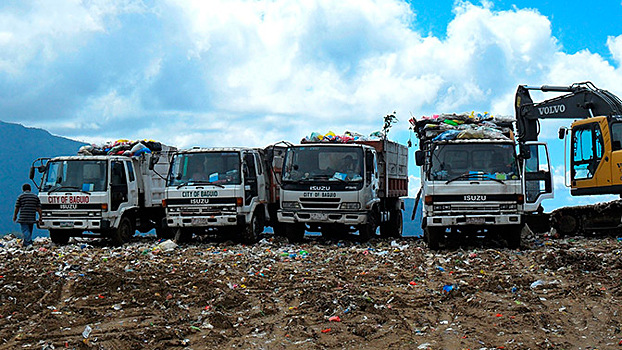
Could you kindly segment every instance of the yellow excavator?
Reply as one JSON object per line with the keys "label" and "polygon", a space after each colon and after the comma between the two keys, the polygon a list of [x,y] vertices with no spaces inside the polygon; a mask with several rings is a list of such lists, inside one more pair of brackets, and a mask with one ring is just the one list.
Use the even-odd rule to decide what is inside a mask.
{"label": "yellow excavator", "polygon": [[[609,91],[596,88],[590,81],[564,86],[544,86],[536,87],[520,85],[517,90],[515,98],[515,107],[518,139],[521,156],[527,165],[531,157],[530,150],[526,145],[537,140],[540,129],[540,119],[575,119],[569,128],[559,128],[559,138],[565,140],[565,153],[569,153],[565,160],[566,170],[569,170],[569,186],[573,196],[612,194],[622,195],[622,101]],[[550,225],[561,235],[585,234],[602,231],[612,231],[622,228],[622,200],[590,205],[565,207],[554,210],[550,215]],[[561,92],[563,95],[535,103],[530,96],[531,89],[546,92]],[[526,186],[528,191],[538,191],[536,180],[536,188]],[[537,171],[532,174],[537,181]]]}

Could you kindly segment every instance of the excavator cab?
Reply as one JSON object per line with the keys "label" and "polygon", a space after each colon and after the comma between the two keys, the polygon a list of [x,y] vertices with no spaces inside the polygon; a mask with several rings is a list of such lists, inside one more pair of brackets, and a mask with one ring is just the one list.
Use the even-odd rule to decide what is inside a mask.
{"label": "excavator cab", "polygon": [[[622,194],[622,103],[618,97],[605,90],[597,89],[590,81],[566,86],[551,86],[531,87],[524,85],[518,87],[515,103],[519,144],[538,140],[539,119],[575,119],[569,131],[560,130],[559,137],[566,137],[565,152],[570,157],[565,157],[565,167],[571,181],[565,185],[571,187],[571,195]],[[536,103],[532,102],[529,90],[537,90],[545,92],[562,92],[566,94]]]}
{"label": "excavator cab", "polygon": [[570,173],[571,195],[614,194],[622,194],[622,150],[621,146],[622,138],[622,121],[618,121],[614,118],[610,119],[604,116],[600,116],[573,122],[571,127],[569,139],[565,146],[571,148],[569,164],[566,161],[566,168]]}

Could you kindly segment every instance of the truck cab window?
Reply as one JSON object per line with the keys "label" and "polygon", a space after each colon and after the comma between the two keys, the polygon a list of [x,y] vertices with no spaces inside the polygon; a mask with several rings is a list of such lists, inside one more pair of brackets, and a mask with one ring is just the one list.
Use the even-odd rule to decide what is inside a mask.
{"label": "truck cab window", "polygon": [[254,156],[256,164],[257,164],[257,173],[258,175],[262,175],[263,171],[261,164],[261,162],[259,158],[258,154],[255,154]]}
{"label": "truck cab window", "polygon": [[131,182],[135,181],[135,176],[133,166],[131,162],[129,161],[126,162],[127,165],[129,181]]}
{"label": "truck cab window", "polygon": [[258,194],[258,188],[256,168],[253,154],[249,153],[244,153],[244,172],[245,194],[245,205],[249,205],[253,197],[256,197]]}
{"label": "truck cab window", "polygon": [[374,173],[375,167],[375,161],[373,152],[372,152],[368,150],[366,153],[365,171],[366,177],[366,183],[371,183],[372,177],[375,172]]}
{"label": "truck cab window", "polygon": [[127,179],[125,170],[124,163],[119,161],[113,161],[111,165],[111,210],[116,211],[122,203],[128,201],[128,190]]}

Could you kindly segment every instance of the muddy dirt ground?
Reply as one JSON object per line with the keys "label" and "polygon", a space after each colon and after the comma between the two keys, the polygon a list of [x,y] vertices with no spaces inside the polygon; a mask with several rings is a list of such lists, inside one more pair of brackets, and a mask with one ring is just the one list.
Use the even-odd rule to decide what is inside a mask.
{"label": "muddy dirt ground", "polygon": [[495,242],[476,242],[432,253],[420,239],[374,240],[364,244],[308,238],[304,244],[290,245],[284,239],[267,236],[254,246],[202,239],[165,252],[153,237],[141,237],[122,247],[111,247],[97,240],[79,240],[61,248],[39,238],[32,251],[19,248],[16,240],[7,235],[0,243],[0,349],[183,349],[243,348],[256,349],[557,349],[622,349],[622,241],[614,236],[561,239],[533,238],[523,250],[510,250]]}

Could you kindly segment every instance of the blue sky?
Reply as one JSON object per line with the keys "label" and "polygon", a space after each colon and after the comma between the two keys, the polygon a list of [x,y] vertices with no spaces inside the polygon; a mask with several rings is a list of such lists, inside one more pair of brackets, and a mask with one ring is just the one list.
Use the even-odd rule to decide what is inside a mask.
{"label": "blue sky", "polygon": [[[88,142],[125,138],[151,138],[182,147],[199,146],[261,146],[281,140],[296,141],[313,131],[356,131],[368,134],[380,128],[382,116],[395,110],[400,120],[390,134],[404,143],[408,138],[408,117],[448,112],[489,111],[494,114],[511,115],[513,99],[517,84],[544,84],[563,85],[587,80],[622,97],[622,26],[622,1],[589,3],[577,1],[493,1],[475,2],[379,0],[251,0],[125,0],[57,1],[7,0],[0,3],[0,120],[48,129],[52,133]],[[552,147],[557,184],[563,183],[563,145],[556,137],[556,129],[567,122],[543,122],[543,137]],[[557,186],[556,198],[545,205],[547,211],[561,205],[601,200],[594,197],[570,197],[564,186]],[[411,161],[412,193],[418,185],[418,170]]]}

